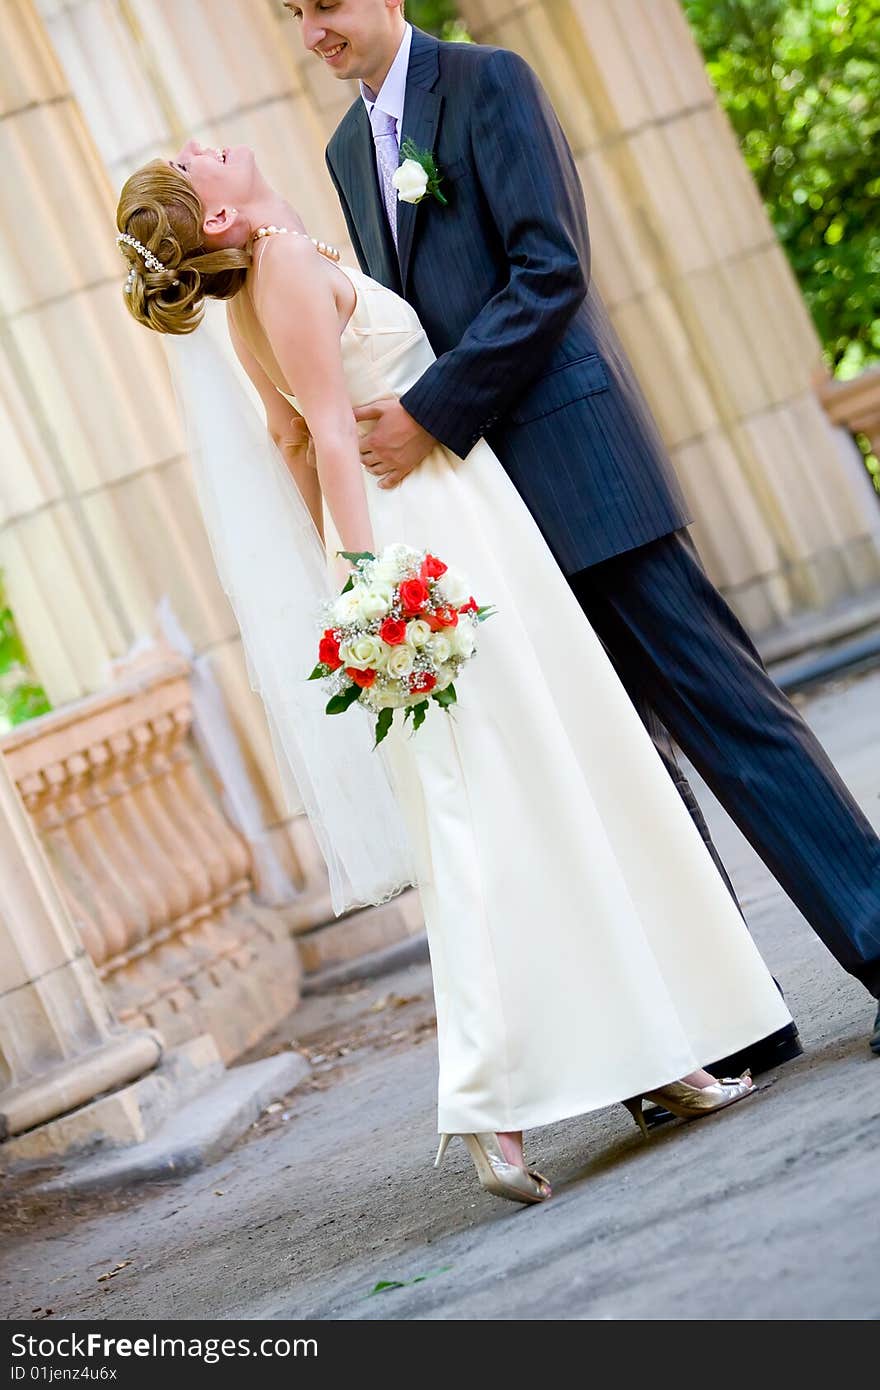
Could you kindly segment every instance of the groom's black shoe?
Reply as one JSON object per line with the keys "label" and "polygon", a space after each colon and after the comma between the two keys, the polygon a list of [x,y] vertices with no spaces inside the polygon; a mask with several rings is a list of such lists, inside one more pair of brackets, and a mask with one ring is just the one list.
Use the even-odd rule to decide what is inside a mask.
{"label": "groom's black shoe", "polygon": [[876,1055],[880,1056],[880,1006],[878,1008],[874,1023],[874,1030],[869,1042],[870,1049]]}
{"label": "groom's black shoe", "polygon": [[[801,1056],[803,1051],[796,1024],[792,1022],[779,1030],[737,1052],[708,1065],[705,1069],[717,1077],[738,1076],[748,1068],[754,1076]],[[774,982],[784,1000],[784,994],[780,984],[774,977]]]}
{"label": "groom's black shoe", "polygon": [[774,1033],[734,1054],[707,1065],[705,1069],[715,1076],[738,1076],[748,1067],[754,1076],[802,1056],[803,1050],[796,1024],[792,1022]]}
{"label": "groom's black shoe", "polygon": [[[801,1056],[803,1051],[796,1024],[792,1023],[736,1053],[707,1065],[705,1069],[716,1077],[739,1076],[748,1068],[754,1076]],[[673,1118],[670,1112],[659,1106],[647,1105],[643,1112],[648,1127],[665,1123]],[[880,1054],[880,1010],[879,1009],[871,1044],[872,1050]]]}

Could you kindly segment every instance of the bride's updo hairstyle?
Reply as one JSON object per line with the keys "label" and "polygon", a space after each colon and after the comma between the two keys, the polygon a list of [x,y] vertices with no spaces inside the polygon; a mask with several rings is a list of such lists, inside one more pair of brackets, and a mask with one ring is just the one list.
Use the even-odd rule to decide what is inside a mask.
{"label": "bride's updo hairstyle", "polygon": [[250,252],[237,248],[210,250],[203,244],[204,209],[189,180],[162,160],[155,160],[130,176],[121,191],[117,211],[117,230],[139,245],[120,240],[118,246],[130,264],[124,299],[134,319],[157,332],[182,335],[192,332],[202,322],[205,298],[230,299],[242,288],[251,260]]}

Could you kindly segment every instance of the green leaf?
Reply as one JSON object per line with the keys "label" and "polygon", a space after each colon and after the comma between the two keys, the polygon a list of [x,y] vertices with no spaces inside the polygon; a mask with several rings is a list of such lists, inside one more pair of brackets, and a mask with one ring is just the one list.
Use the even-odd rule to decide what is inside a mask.
{"label": "green leaf", "polygon": [[436,1276],[453,1268],[453,1266],[443,1266],[405,1281],[397,1280],[379,1280],[366,1297],[389,1290],[412,1286]]}
{"label": "green leaf", "polygon": [[411,707],[412,708],[413,728],[414,732],[418,730],[424,722],[428,706],[428,700],[423,700]]}
{"label": "green leaf", "polygon": [[342,595],[343,594],[353,589],[354,585],[354,575],[349,575],[347,580],[341,591]]}
{"label": "green leaf", "polygon": [[331,674],[331,668],[324,663],[319,662],[314,669],[308,678],[309,681],[325,678]]}
{"label": "green leaf", "polygon": [[360,697],[360,687],[353,683],[350,687],[330,699],[325,708],[325,712],[328,716],[343,713]]}
{"label": "green leaf", "polygon": [[441,707],[448,708],[457,702],[457,696],[454,685],[450,684],[445,689],[435,692],[432,697]]}
{"label": "green leaf", "polygon": [[380,744],[387,735],[392,725],[394,710],[391,708],[386,708],[380,712],[376,721],[374,750]]}
{"label": "green leaf", "polygon": [[448,205],[448,201],[439,188],[443,176],[438,170],[433,152],[429,150],[420,150],[408,136],[402,143],[400,152],[403,159],[411,159],[418,163],[425,172],[427,178],[426,193],[444,205]]}
{"label": "green leaf", "polygon": [[375,556],[370,552],[354,552],[340,551],[336,553],[343,558],[354,564],[363,561],[371,561],[375,560]]}
{"label": "green leaf", "polygon": [[498,610],[494,605],[486,605],[478,608],[477,611],[477,618],[479,622],[485,621],[492,616],[496,615]]}

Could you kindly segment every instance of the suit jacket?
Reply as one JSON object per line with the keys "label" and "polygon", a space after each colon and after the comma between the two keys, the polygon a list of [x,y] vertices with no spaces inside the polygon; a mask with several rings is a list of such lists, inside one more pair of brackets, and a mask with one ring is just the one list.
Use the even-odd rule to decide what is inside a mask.
{"label": "suit jacket", "polygon": [[485,436],[531,511],[562,568],[570,574],[679,528],[690,520],[665,447],[590,277],[590,247],[583,193],[572,154],[545,92],[528,63],[505,49],[441,42],[417,29],[413,31],[402,132],[421,150],[434,151],[448,205],[426,196],[419,204],[398,203],[398,245],[396,254],[380,193],[368,114],[360,95],[343,118],[327,148],[327,161],[360,265],[368,275],[404,296],[415,307],[438,359],[401,399],[409,414],[461,458]]}

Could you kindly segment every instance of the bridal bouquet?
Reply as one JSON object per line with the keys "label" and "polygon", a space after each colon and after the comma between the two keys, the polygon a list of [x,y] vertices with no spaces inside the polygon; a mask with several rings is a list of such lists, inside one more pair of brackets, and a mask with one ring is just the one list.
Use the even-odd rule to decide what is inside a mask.
{"label": "bridal bouquet", "polygon": [[330,694],[325,713],[339,715],[358,702],[376,715],[376,745],[388,734],[396,710],[404,709],[404,722],[411,717],[415,731],[423,724],[431,700],[447,711],[457,700],[454,680],[476,649],[476,629],[495,610],[478,606],[463,578],[432,554],[395,543],[379,554],[340,552],[356,567],[338,598],[326,610],[317,663],[309,679],[324,679]]}

